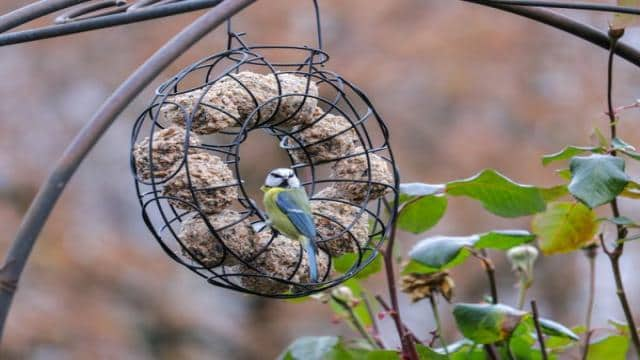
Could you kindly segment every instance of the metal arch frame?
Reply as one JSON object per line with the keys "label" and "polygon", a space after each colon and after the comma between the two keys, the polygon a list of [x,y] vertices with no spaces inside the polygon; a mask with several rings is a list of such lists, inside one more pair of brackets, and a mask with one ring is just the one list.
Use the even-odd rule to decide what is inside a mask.
{"label": "metal arch frame", "polygon": [[[214,7],[175,36],[154,54],[114,91],[77,135],[58,161],[33,200],[6,255],[0,271],[0,340],[18,282],[33,247],[44,225],[61,193],[81,162],[124,108],[167,66],[205,35],[256,0],[189,0],[129,12],[104,15],[38,29],[6,33],[7,31],[30,21],[89,0],[40,0],[0,17],[0,46],[27,42],[51,37],[141,21],[210,7]],[[602,31],[567,17],[542,8],[550,7],[638,14],[637,9],[589,4],[564,3],[547,1],[459,0],[494,8],[522,16],[569,33],[602,48],[609,47],[609,37]],[[615,54],[640,68],[640,51],[621,42],[615,49]],[[141,0],[146,4],[154,4],[154,0]]]}
{"label": "metal arch frame", "polygon": [[0,269],[0,338],[3,332],[6,320],[19,279],[34,245],[46,221],[65,186],[82,161],[115,119],[138,94],[166,67],[204,36],[235,14],[256,0],[226,0],[207,12],[175,36],[154,54],[117,88],[76,136],[58,161],[33,200],[5,257],[4,263]]}

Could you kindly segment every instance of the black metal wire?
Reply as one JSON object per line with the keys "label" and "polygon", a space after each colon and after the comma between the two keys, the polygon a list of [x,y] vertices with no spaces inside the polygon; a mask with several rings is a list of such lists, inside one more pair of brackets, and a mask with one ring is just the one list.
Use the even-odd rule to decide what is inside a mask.
{"label": "black metal wire", "polygon": [[[174,260],[214,285],[242,292],[277,298],[290,298],[304,296],[335,286],[353,276],[374,260],[394,218],[396,209],[385,205],[382,198],[374,198],[373,188],[389,190],[387,195],[396,200],[399,186],[398,174],[388,140],[388,129],[363,92],[341,76],[323,68],[330,57],[320,49],[303,46],[249,46],[241,38],[241,34],[230,31],[230,44],[237,42],[237,46],[204,59],[186,68],[160,86],[151,103],[134,124],[131,142],[132,149],[131,166],[145,223],[166,253]],[[237,225],[265,220],[263,212],[250,197],[243,181],[240,164],[240,146],[255,132],[266,132],[272,135],[288,154],[292,167],[308,190],[312,204],[321,201],[347,206],[354,211],[344,224],[331,214],[315,213],[316,219],[323,219],[333,227],[331,237],[324,238],[320,235],[316,242],[328,260],[328,266],[317,285],[299,281],[294,276],[300,273],[304,253],[300,247],[296,264],[287,270],[287,277],[275,276],[256,264],[256,260],[272,247],[277,234],[272,232],[268,241],[248,258],[235,253],[220,233]],[[250,95],[255,108],[243,118],[233,117],[236,124],[222,132],[224,138],[213,141],[202,139],[202,145],[193,146],[189,141],[195,113],[206,106],[232,118],[228,110],[205,102],[203,95],[222,80],[235,82]],[[146,155],[150,162],[148,172],[155,168],[153,161],[153,135],[170,125],[161,115],[161,108],[175,104],[184,118],[186,132],[180,164],[165,178],[142,179],[137,172],[133,150],[143,137],[148,136],[149,143]],[[224,160],[236,179],[233,183],[205,189],[195,187],[189,176],[188,155],[193,148],[213,154]],[[183,221],[195,217],[203,220],[210,234],[223,248],[224,254],[213,264],[207,264],[180,239],[179,232]],[[230,207],[241,215],[237,220],[218,228],[213,226],[198,201],[198,192],[220,189],[224,187],[234,187],[239,196]],[[278,91],[277,95],[262,104],[236,74],[240,71],[261,69],[260,74],[274,76]],[[353,132],[363,150],[317,161],[309,149],[348,133]],[[330,113],[348,120],[348,128],[332,133],[322,140],[306,143],[300,137],[301,132],[319,123]],[[333,255],[321,246],[337,239],[343,241],[346,235],[356,256],[345,274],[337,274],[331,270]],[[365,175],[360,179],[336,179],[324,175],[327,169],[338,162],[356,156],[366,157]],[[359,182],[364,188],[362,202],[316,196],[322,186]],[[191,196],[187,199],[163,194],[163,188],[181,171],[186,172]],[[305,103],[313,99],[323,111],[308,124],[292,128],[285,124],[301,111]],[[286,73],[306,80],[305,90],[299,94],[284,94],[280,78]],[[373,178],[371,154],[375,154],[387,164],[392,183],[382,183]],[[284,100],[291,96],[301,97],[299,106],[285,119],[274,120]],[[281,292],[267,291],[243,284],[243,279],[272,282],[281,285],[288,290]],[[185,108],[174,101],[176,95],[186,94],[196,90],[203,91],[194,105]],[[364,244],[351,231],[364,216],[370,220],[367,240]],[[265,54],[273,51],[297,57],[297,61],[273,61]],[[310,94],[309,90],[312,82],[319,88],[321,95]],[[225,266],[226,259],[233,259],[242,266]],[[194,76],[201,79],[199,84],[193,85]],[[270,111],[263,117],[264,109],[276,109]],[[318,32],[318,44],[323,43]]]}

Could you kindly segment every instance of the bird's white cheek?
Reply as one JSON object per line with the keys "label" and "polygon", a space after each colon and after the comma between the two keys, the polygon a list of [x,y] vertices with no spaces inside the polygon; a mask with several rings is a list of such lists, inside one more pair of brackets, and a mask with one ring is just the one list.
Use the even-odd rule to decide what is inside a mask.
{"label": "bird's white cheek", "polygon": [[280,184],[280,180],[276,179],[273,177],[269,176],[269,178],[268,176],[265,182],[265,186],[266,185],[270,187],[276,187]]}

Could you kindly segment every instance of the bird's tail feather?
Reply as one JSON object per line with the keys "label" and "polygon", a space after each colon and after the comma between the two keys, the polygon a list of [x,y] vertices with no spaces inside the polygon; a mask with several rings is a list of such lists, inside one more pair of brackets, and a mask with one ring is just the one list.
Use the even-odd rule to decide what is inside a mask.
{"label": "bird's tail feather", "polygon": [[318,273],[317,258],[316,256],[318,251],[315,242],[303,236],[302,243],[304,248],[307,253],[309,265],[310,278],[311,282],[315,283],[318,282]]}

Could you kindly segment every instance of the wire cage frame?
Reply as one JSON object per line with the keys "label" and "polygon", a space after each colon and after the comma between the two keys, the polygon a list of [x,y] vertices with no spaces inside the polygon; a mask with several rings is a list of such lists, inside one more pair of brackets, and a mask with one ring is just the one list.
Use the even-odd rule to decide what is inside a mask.
{"label": "wire cage frame", "polygon": [[[389,130],[364,92],[340,75],[325,68],[329,55],[321,49],[304,46],[247,45],[238,33],[229,31],[229,42],[226,50],[192,64],[159,86],[150,104],[134,123],[131,142],[131,166],[145,223],[162,248],[171,258],[216,286],[267,297],[290,298],[305,296],[335,286],[352,277],[374,260],[395,219],[398,201],[399,175],[389,143]],[[308,259],[300,244],[269,229],[256,232],[255,225],[267,220],[257,200],[251,199],[242,176],[240,161],[241,146],[256,130],[270,134],[288,156],[291,166],[308,193],[317,231],[319,281],[310,282]],[[335,270],[335,262],[339,257],[341,273]],[[286,58],[278,61],[269,60],[273,56]],[[318,27],[318,44],[323,43]]]}

